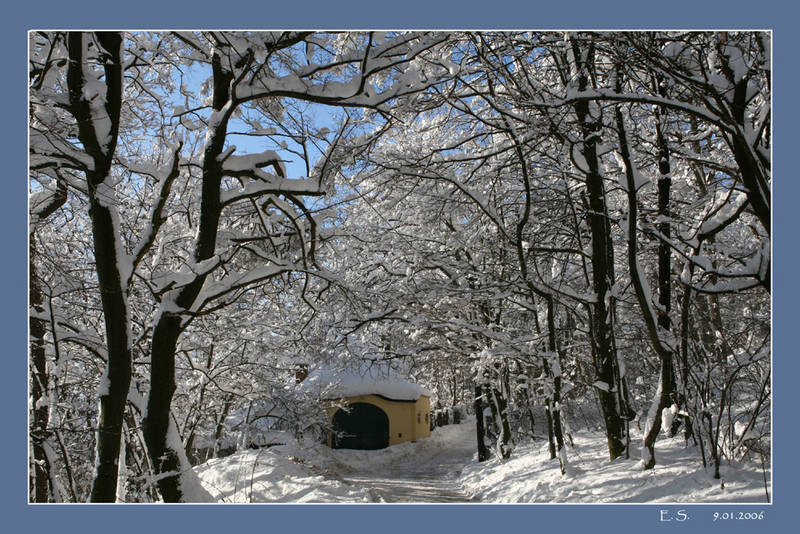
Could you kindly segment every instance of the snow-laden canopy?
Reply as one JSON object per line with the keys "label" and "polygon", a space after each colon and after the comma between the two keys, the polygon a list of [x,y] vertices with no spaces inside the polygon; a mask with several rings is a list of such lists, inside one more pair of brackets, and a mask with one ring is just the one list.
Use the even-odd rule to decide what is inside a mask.
{"label": "snow-laden canopy", "polygon": [[326,398],[333,399],[372,394],[381,396],[392,400],[409,401],[416,401],[421,396],[432,396],[430,391],[401,377],[392,371],[360,370],[346,370],[316,369],[309,373],[308,377],[301,384],[302,388],[317,392]]}

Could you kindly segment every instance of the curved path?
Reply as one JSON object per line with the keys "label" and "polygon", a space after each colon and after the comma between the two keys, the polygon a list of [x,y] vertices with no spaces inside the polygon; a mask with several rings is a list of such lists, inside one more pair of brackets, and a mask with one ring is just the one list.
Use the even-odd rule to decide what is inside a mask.
{"label": "curved path", "polygon": [[[362,469],[343,475],[343,480],[348,483],[365,488],[374,502],[397,503],[463,503],[474,502],[463,491],[458,482],[458,476],[465,465],[471,462],[474,454],[474,446],[470,440],[460,440],[447,448],[419,447],[418,454],[399,461]],[[467,424],[458,431],[468,437],[474,434],[474,426]],[[456,429],[448,428],[450,432]]]}

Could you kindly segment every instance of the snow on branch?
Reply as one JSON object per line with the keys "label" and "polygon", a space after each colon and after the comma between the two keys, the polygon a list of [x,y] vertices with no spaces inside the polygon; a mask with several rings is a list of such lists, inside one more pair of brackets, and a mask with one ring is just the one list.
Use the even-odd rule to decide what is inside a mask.
{"label": "snow on branch", "polygon": [[535,103],[536,107],[549,108],[557,108],[577,102],[586,101],[632,102],[664,107],[678,111],[681,111],[704,120],[716,126],[721,130],[727,133],[736,133],[736,129],[725,121],[719,115],[712,113],[709,109],[673,99],[641,93],[621,93],[606,89],[590,89],[585,91],[569,90],[564,98],[548,102],[543,101]]}
{"label": "snow on branch", "polygon": [[285,273],[301,269],[301,267],[291,263],[272,263],[274,264],[257,267],[240,274],[232,274],[219,280],[214,280],[207,278],[203,288],[189,311],[191,313],[199,313],[208,303],[219,299],[237,290],[250,287]]}
{"label": "snow on branch", "polygon": [[722,204],[715,206],[709,211],[709,216],[705,219],[697,230],[696,239],[700,241],[706,240],[719,232],[738,218],[747,205],[748,199],[747,195],[740,192],[732,191]]}
{"label": "snow on branch", "polygon": [[[396,67],[406,64],[425,51],[448,40],[446,34],[402,34],[379,45],[341,55],[326,65],[310,64],[283,76],[269,76],[254,78],[250,83],[238,85],[235,90],[236,101],[246,101],[271,96],[296,98],[317,103],[341,106],[360,107],[377,107],[389,100],[419,90],[419,85],[396,82],[381,90],[371,83],[371,79]],[[357,73],[350,78],[341,81],[329,79],[323,82],[314,82],[321,72],[337,70],[348,64],[357,64],[359,68]]]}
{"label": "snow on branch", "polygon": [[[318,196],[324,194],[319,181],[310,178],[296,179],[288,179],[285,165],[276,152],[269,150],[256,154],[250,154],[238,156],[229,155],[223,159],[222,169],[225,174],[232,177],[241,178],[249,178],[255,181],[245,185],[242,189],[223,191],[220,196],[222,205],[228,205],[243,199],[254,198],[269,194],[275,195],[288,194],[302,196]],[[272,166],[278,174],[268,173],[262,169]]]}
{"label": "snow on branch", "polygon": [[147,226],[138,244],[134,248],[133,257],[133,271],[152,246],[159,230],[166,219],[163,215],[163,210],[169,197],[171,186],[174,181],[179,175],[180,150],[183,144],[179,144],[172,148],[172,158],[169,164],[160,168],[143,168],[139,165],[128,165],[129,169],[137,173],[150,175],[158,179],[158,183],[155,188],[157,194],[152,202]]}
{"label": "snow on branch", "polygon": [[220,195],[220,200],[223,206],[226,206],[245,199],[256,198],[267,195],[281,195],[288,194],[306,196],[318,196],[324,193],[319,189],[317,180],[307,179],[297,179],[295,180],[278,180],[274,182],[256,182],[250,183],[241,189],[235,190],[223,191]]}
{"label": "snow on branch", "polygon": [[258,171],[266,167],[273,167],[280,178],[286,178],[287,174],[285,165],[276,151],[268,150],[263,152],[255,154],[239,155],[230,155],[223,158],[223,171],[230,176],[252,176]]}
{"label": "snow on branch", "polygon": [[55,187],[49,184],[42,190],[35,193],[29,198],[30,214],[30,228],[33,229],[36,223],[48,217],[67,201],[67,186],[65,181],[56,170]]}
{"label": "snow on branch", "polygon": [[52,133],[31,128],[29,132],[29,140],[30,152],[29,167],[34,170],[52,167],[56,168],[67,167],[82,171],[94,171],[94,159],[86,151],[80,150],[60,136]]}
{"label": "snow on branch", "polygon": [[168,291],[177,291],[191,284],[200,278],[206,277],[224,263],[220,255],[216,255],[211,258],[200,262],[188,262],[184,264],[178,272],[172,272],[158,276],[154,276],[150,283],[151,288],[155,294],[162,294]]}

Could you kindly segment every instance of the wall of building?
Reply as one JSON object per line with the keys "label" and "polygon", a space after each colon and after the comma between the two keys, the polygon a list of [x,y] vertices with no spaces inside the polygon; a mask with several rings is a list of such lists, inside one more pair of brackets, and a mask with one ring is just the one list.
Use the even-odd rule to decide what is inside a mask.
{"label": "wall of building", "polygon": [[430,436],[430,398],[426,396],[422,396],[415,402],[414,428],[414,440],[426,438]]}
{"label": "wall of building", "polygon": [[[430,436],[430,427],[428,422],[430,415],[430,401],[428,397],[422,396],[416,401],[395,401],[375,395],[361,395],[342,399],[339,404],[328,409],[328,416],[331,420],[341,404],[348,404],[361,402],[375,405],[384,411],[389,419],[389,446],[409,441],[414,441]],[[328,445],[332,445],[329,437]]]}

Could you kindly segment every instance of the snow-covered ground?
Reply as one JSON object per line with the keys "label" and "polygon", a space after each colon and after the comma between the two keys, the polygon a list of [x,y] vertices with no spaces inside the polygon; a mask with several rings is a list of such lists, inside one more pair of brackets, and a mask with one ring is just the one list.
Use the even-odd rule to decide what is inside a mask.
{"label": "snow-covered ground", "polygon": [[[567,449],[569,468],[567,474],[562,477],[557,459],[551,461],[546,440],[525,444],[517,448],[511,458],[504,462],[493,459],[483,464],[474,463],[465,467],[460,480],[468,492],[484,502],[525,503],[765,503],[767,498],[764,482],[764,473],[759,465],[721,465],[722,482],[712,478],[713,468],[703,469],[699,447],[685,447],[683,437],[669,438],[661,437],[656,444],[657,464],[653,470],[643,471],[639,466],[641,435],[632,433],[631,460],[620,458],[610,463],[605,439],[598,433],[579,432],[574,435],[574,446]],[[766,474],[769,482],[770,474],[768,470]]]}
{"label": "snow-covered ground", "polygon": [[211,460],[194,468],[206,490],[220,503],[317,503],[370,502],[369,495],[365,489],[344,482],[338,474],[334,459],[330,457],[330,449],[321,444],[305,442],[301,444],[287,437],[285,445],[262,449],[241,451],[224,458]]}
{"label": "snow-covered ground", "polygon": [[319,443],[297,442],[287,438],[286,444],[268,449],[243,451],[226,458],[213,460],[195,468],[204,487],[220,502],[295,502],[299,503],[390,502],[564,503],[765,503],[764,473],[758,465],[721,465],[724,487],[711,476],[711,468],[703,470],[697,447],[685,447],[682,438],[661,438],[656,446],[658,464],[654,470],[642,471],[638,466],[639,436],[634,435],[631,458],[608,462],[604,436],[582,430],[574,435],[574,447],[568,447],[569,470],[567,475],[561,476],[558,461],[550,461],[546,440],[519,445],[508,461],[494,459],[481,463],[476,462],[474,420],[462,424],[437,428],[428,439],[415,443],[405,443],[376,451],[332,450]]}
{"label": "snow-covered ground", "polygon": [[403,443],[379,451],[336,450],[332,452],[338,466],[337,470],[347,482],[367,490],[371,502],[459,503],[473,501],[473,497],[465,491],[459,479],[464,466],[473,462],[476,446],[474,425],[451,425],[435,429],[430,438],[414,443]]}

